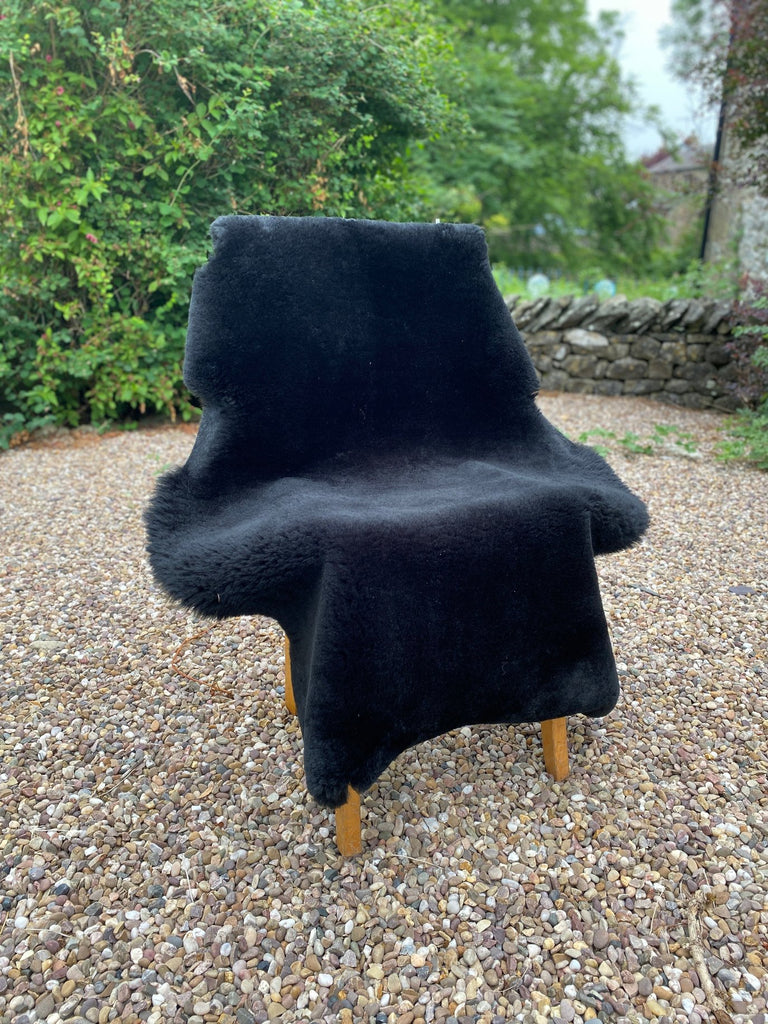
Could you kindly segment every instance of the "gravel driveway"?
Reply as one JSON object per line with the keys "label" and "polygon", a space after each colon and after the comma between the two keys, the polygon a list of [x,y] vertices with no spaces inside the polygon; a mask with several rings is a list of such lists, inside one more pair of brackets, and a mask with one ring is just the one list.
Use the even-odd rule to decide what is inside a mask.
{"label": "gravel driveway", "polygon": [[402,754],[363,799],[363,855],[345,863],[336,852],[332,816],[309,800],[303,784],[301,731],[283,707],[282,631],[269,620],[240,618],[210,627],[167,602],[151,581],[143,554],[142,509],[159,471],[184,459],[193,439],[188,428],[167,428],[103,436],[78,431],[0,455],[0,1022],[152,1022],[357,1021],[608,1022],[755,1022],[768,1020],[768,710],[766,642],[768,631],[768,474],[713,459],[719,417],[637,400],[547,394],[540,400],[545,413],[572,437],[592,428],[649,435],[661,423],[693,434],[698,452],[632,455],[613,441],[609,461],[650,506],[653,526],[639,548],[600,560],[599,571],[624,692],[617,709],[604,720],[569,720],[572,773],[562,784],[545,775],[537,726],[464,728]]}

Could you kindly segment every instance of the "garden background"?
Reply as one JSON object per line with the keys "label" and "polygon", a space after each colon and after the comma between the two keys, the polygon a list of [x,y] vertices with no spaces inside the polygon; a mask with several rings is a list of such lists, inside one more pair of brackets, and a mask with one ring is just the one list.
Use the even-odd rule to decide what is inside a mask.
{"label": "garden background", "polygon": [[[738,238],[713,262],[703,250],[702,235],[723,192],[765,195],[766,62],[768,5],[764,0],[677,0],[668,43],[678,71],[711,103],[720,104],[729,145],[708,164],[692,195],[660,182],[659,159],[680,160],[681,139],[644,162],[628,159],[621,135],[625,116],[661,121],[657,111],[643,111],[615,56],[621,36],[618,17],[604,12],[594,24],[581,0],[522,0],[514,5],[467,0],[394,0],[386,5],[366,5],[357,0],[249,0],[208,5],[200,0],[16,2],[0,17],[0,296],[0,447],[51,425],[134,425],[147,415],[189,419],[197,414],[180,376],[192,271],[206,259],[209,222],[224,212],[472,221],[484,225],[501,288],[526,295],[531,276],[548,291],[583,293],[604,282],[628,296],[725,298],[735,303],[736,360],[745,370],[738,383],[752,450],[764,443],[766,416],[765,284],[739,264]],[[682,202],[688,213],[681,219],[670,211]]]}

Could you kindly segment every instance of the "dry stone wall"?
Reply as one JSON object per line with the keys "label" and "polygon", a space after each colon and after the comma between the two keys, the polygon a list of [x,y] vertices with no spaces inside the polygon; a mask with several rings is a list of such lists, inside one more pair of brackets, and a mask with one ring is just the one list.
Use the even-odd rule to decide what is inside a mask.
{"label": "dry stone wall", "polygon": [[602,301],[594,296],[523,300],[513,296],[506,301],[514,320],[524,338],[540,378],[542,389],[609,395],[640,395],[692,408],[732,410],[739,405],[731,386],[735,379],[735,369],[726,346],[732,329],[730,304],[721,302],[681,298],[664,302],[647,297],[631,301],[618,297]]}

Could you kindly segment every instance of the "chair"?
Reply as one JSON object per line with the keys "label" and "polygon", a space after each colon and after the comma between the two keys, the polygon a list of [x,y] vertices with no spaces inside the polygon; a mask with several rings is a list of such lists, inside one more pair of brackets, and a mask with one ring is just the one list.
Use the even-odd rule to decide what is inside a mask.
{"label": "chair", "polygon": [[184,367],[185,382],[204,407],[199,430],[187,463],[161,477],[146,513],[149,559],[156,578],[170,595],[205,616],[269,615],[286,632],[286,699],[300,717],[307,787],[319,803],[337,809],[338,844],[345,856],[360,850],[359,797],[407,747],[459,726],[478,723],[541,722],[547,767],[558,778],[567,774],[566,716],[604,716],[618,701],[618,681],[593,556],[626,548],[640,537],[648,524],[646,509],[595,451],[565,439],[536,407],[537,380],[529,357],[491,275],[483,231],[472,225],[406,224],[336,219],[228,216],[212,224],[213,254],[194,277]]}

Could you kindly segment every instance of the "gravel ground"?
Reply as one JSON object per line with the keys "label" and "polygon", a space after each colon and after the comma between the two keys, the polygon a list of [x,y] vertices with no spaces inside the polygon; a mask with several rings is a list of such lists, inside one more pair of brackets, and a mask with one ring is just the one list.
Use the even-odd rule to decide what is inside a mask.
{"label": "gravel ground", "polygon": [[364,854],[345,863],[336,852],[332,815],[315,805],[303,788],[301,731],[283,707],[282,633],[269,620],[242,619],[206,626],[159,594],[144,563],[141,510],[160,470],[183,460],[192,442],[189,430],[174,427],[101,437],[82,431],[12,450],[0,457],[2,544],[0,607],[0,1021],[251,1023],[266,1020],[524,1022],[755,1022],[768,1020],[768,770],[766,670],[768,474],[713,459],[719,417],[635,400],[547,394],[541,401],[546,414],[573,437],[592,427],[648,435],[662,422],[694,435],[696,455],[657,446],[653,455],[632,455],[614,440],[609,458],[624,479],[649,502],[654,524],[642,545],[598,564],[624,692],[617,709],[604,720],[570,719],[571,777],[558,785],[544,773],[537,726],[464,728],[402,754],[363,800]]}

